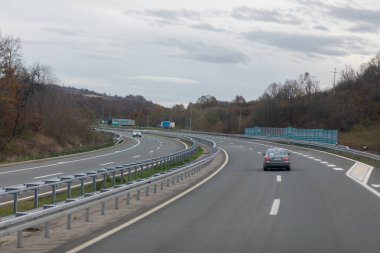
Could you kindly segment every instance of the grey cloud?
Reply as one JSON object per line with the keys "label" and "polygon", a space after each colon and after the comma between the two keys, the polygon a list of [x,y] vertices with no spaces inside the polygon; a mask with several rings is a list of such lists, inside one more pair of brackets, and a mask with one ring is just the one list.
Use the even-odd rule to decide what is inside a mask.
{"label": "grey cloud", "polygon": [[322,25],[317,25],[313,27],[315,28],[313,29],[316,29],[322,31],[328,31],[330,30],[326,27]]}
{"label": "grey cloud", "polygon": [[347,30],[352,32],[367,33],[378,33],[380,24],[380,9],[365,9],[355,6],[358,4],[352,1],[347,1],[343,4],[338,5],[330,4],[320,0],[297,0],[300,5],[304,8],[308,9],[307,12],[313,11],[318,12],[328,17],[353,23],[354,25],[348,28]]}
{"label": "grey cloud", "polygon": [[81,34],[84,32],[76,29],[61,28],[57,27],[49,27],[47,28],[42,28],[42,30],[43,30],[59,34],[64,35],[76,36]]}
{"label": "grey cloud", "polygon": [[255,9],[244,6],[237,8],[233,9],[232,13],[232,17],[243,20],[254,20],[259,21],[276,23],[285,24],[291,24],[296,25],[301,23],[300,19],[294,15],[293,15],[289,13],[285,13],[282,11],[275,10],[271,10]]}
{"label": "grey cloud", "polygon": [[348,21],[357,24],[349,29],[348,31],[359,32],[377,33],[379,29],[380,23],[380,10],[359,9],[346,6],[347,7],[340,7],[332,6],[328,12],[332,17]]}
{"label": "grey cloud", "polygon": [[300,34],[295,34],[279,32],[257,31],[253,31],[242,34],[247,39],[259,43],[275,47],[284,50],[302,53],[312,57],[325,56],[344,56],[352,54],[352,53],[367,54],[366,48],[368,45],[366,41],[357,37],[341,36],[323,36]]}
{"label": "grey cloud", "polygon": [[195,11],[185,9],[177,10],[159,9],[157,10],[145,10],[145,12],[146,14],[160,18],[166,19],[175,20],[182,18],[189,19],[199,18],[199,13]]}
{"label": "grey cloud", "polygon": [[166,9],[146,9],[148,10],[141,11],[137,11],[131,10],[123,12],[127,15],[141,16],[139,17],[154,19],[158,24],[163,25],[170,25],[177,24],[185,20],[199,20],[200,18],[200,13],[196,11],[185,9],[176,10]]}
{"label": "grey cloud", "polygon": [[353,32],[366,33],[378,33],[379,29],[379,27],[371,24],[359,24],[354,26],[353,25],[350,29],[349,27],[349,31]]}
{"label": "grey cloud", "polygon": [[169,47],[173,47],[181,50],[182,53],[173,57],[179,57],[196,60],[204,62],[208,62],[222,64],[227,64],[244,63],[248,61],[249,57],[241,52],[225,48],[220,47],[213,45],[207,45],[203,43],[199,42],[186,42],[186,43],[176,40],[169,40],[165,41],[158,42],[158,44]]}
{"label": "grey cloud", "polygon": [[375,25],[380,25],[380,10],[359,9],[346,6],[347,7],[341,7],[331,6],[329,12],[331,16],[349,21],[354,22],[362,22]]}
{"label": "grey cloud", "polygon": [[205,23],[201,23],[199,24],[198,24],[190,26],[191,27],[195,29],[202,30],[217,32],[223,32],[226,30],[219,28],[217,28],[209,24]]}

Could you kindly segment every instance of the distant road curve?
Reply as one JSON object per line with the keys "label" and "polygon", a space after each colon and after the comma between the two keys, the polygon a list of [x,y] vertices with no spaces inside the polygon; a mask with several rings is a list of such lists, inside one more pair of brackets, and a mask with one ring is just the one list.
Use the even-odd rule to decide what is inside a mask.
{"label": "distant road curve", "polygon": [[72,156],[58,157],[54,159],[42,160],[38,160],[30,162],[9,165],[0,167],[0,187],[8,186],[30,182],[43,180],[50,177],[54,177],[62,175],[66,175],[118,165],[157,157],[167,155],[174,152],[185,149],[185,144],[173,139],[150,135],[145,135],[141,138],[135,138],[131,137],[129,132],[117,132],[128,140],[124,143],[112,148],[87,153],[79,154]]}

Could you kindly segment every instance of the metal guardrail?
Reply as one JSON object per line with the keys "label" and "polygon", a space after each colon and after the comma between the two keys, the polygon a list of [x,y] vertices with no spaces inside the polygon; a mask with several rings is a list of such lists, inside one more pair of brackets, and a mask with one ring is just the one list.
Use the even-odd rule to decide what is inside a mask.
{"label": "metal guardrail", "polygon": [[[113,185],[112,189],[103,189],[100,191],[95,191],[74,199],[68,198],[63,202],[46,205],[42,208],[37,208],[25,213],[16,212],[14,216],[0,221],[0,238],[17,232],[17,247],[21,248],[23,243],[23,230],[42,224],[44,224],[44,233],[45,237],[49,237],[49,228],[51,220],[67,216],[67,229],[71,229],[72,214],[85,210],[85,220],[87,223],[90,219],[90,208],[101,203],[101,214],[105,215],[105,203],[111,200],[115,200],[115,209],[119,208],[120,197],[126,196],[126,204],[129,205],[131,200],[131,194],[136,191],[136,199],[140,200],[141,191],[144,190],[147,197],[151,191],[156,193],[159,184],[162,191],[166,182],[166,187],[170,187],[170,184],[174,185],[176,180],[178,182],[188,177],[201,170],[215,158],[219,150],[212,141],[209,155],[187,165],[175,168],[168,171],[155,174],[152,177],[122,184],[116,185],[114,180],[116,171],[120,172],[131,167],[128,165],[122,168],[116,168],[99,172],[95,175],[103,175],[106,173],[111,172],[113,176]],[[177,161],[190,156],[195,152],[197,145],[195,141],[192,141],[193,145],[185,152],[183,151],[159,160],[142,163],[140,165],[145,164],[146,169],[151,168],[158,163],[165,163]],[[69,176],[61,177],[59,181],[51,180],[45,184],[53,187],[53,191],[57,184],[63,182],[68,184],[74,180],[80,179],[83,186],[83,177],[92,177],[96,174],[86,173],[76,176]],[[21,191],[26,189],[19,189],[16,187],[0,191],[0,194],[13,194],[16,196]],[[35,190],[38,195],[38,189],[42,186],[38,185],[27,187],[26,188]]]}
{"label": "metal guardrail", "polygon": [[322,143],[307,141],[303,141],[283,138],[267,137],[254,136],[250,136],[238,134],[228,134],[207,132],[191,131],[178,131],[184,133],[189,133],[207,135],[221,136],[238,138],[251,139],[256,139],[264,141],[280,142],[286,144],[307,146],[308,147],[321,149],[326,151],[330,151],[341,154],[350,156],[356,159],[360,159],[371,162],[380,163],[380,155],[375,154],[367,152],[360,151],[353,149],[351,149],[347,146],[337,145]]}
{"label": "metal guardrail", "polygon": [[149,171],[154,172],[165,166],[182,161],[192,156],[195,152],[198,146],[191,138],[180,137],[192,144],[188,149],[165,156],[141,161],[136,163],[130,163],[117,166],[82,172],[71,175],[66,175],[58,177],[49,178],[45,180],[29,182],[22,184],[3,187],[0,191],[0,197],[3,197],[7,195],[12,195],[13,199],[13,214],[17,216],[18,210],[19,197],[21,193],[33,192],[34,196],[34,208],[39,208],[38,200],[39,192],[44,188],[50,187],[52,199],[51,204],[56,204],[57,187],[66,184],[67,186],[67,199],[71,199],[72,187],[73,183],[78,182],[80,183],[80,195],[85,196],[85,182],[92,181],[92,191],[95,192],[96,188],[97,179],[102,178],[103,180],[103,189],[105,189],[107,177],[110,175],[112,176],[112,187],[114,187],[116,183],[116,176],[117,174],[123,183],[124,175],[128,175],[128,181],[132,180],[132,175],[133,173],[136,179],[139,172],[141,177],[145,172]]}
{"label": "metal guardrail", "polygon": [[289,144],[306,146],[325,150],[329,150],[337,153],[346,154],[358,159],[360,159],[368,161],[380,163],[380,157],[379,155],[361,151],[351,149],[347,146],[329,144],[321,143],[306,141],[302,141],[292,140],[281,138],[257,138],[257,139],[274,141]]}

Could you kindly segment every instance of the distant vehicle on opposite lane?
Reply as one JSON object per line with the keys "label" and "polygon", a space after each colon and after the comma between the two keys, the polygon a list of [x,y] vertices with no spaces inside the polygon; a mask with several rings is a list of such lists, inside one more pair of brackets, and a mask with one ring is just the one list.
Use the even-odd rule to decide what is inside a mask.
{"label": "distant vehicle on opposite lane", "polygon": [[142,137],[142,135],[141,131],[137,130],[134,130],[132,134],[133,137]]}
{"label": "distant vehicle on opposite lane", "polygon": [[290,154],[287,149],[277,148],[270,148],[262,155],[264,155],[263,168],[264,171],[266,171],[270,168],[284,168],[287,170],[291,170]]}

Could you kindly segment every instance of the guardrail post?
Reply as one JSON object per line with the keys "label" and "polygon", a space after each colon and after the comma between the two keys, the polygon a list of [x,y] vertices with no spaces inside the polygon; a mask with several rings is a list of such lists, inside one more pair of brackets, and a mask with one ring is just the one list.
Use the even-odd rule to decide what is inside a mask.
{"label": "guardrail post", "polygon": [[67,217],[67,229],[71,229],[72,228],[71,224],[72,218],[72,214],[68,214]]}
{"label": "guardrail post", "polygon": [[140,190],[141,189],[137,190],[137,197],[136,198],[138,202],[140,199]]}
{"label": "guardrail post", "polygon": [[131,181],[131,167],[129,167],[128,170],[128,181]]}
{"label": "guardrail post", "polygon": [[144,176],[143,175],[143,169],[144,165],[141,165],[140,170],[140,177]]}
{"label": "guardrail post", "polygon": [[157,193],[157,184],[154,184],[154,193]]}
{"label": "guardrail post", "polygon": [[183,178],[184,173],[181,173],[181,180],[182,182]]}
{"label": "guardrail post", "polygon": [[129,205],[130,203],[130,195],[131,195],[129,191],[127,194],[126,204]]}
{"label": "guardrail post", "polygon": [[80,179],[81,183],[80,190],[80,195],[83,196],[84,194],[84,178],[82,178]]}
{"label": "guardrail post", "polygon": [[116,197],[115,200],[115,209],[118,210],[119,208],[119,197]]}
{"label": "guardrail post", "polygon": [[34,189],[34,208],[38,208],[38,202],[39,188],[35,188],[37,189]]}
{"label": "guardrail post", "polygon": [[102,185],[102,189],[106,189],[106,186],[107,174],[103,174],[103,180]]}
{"label": "guardrail post", "polygon": [[167,187],[170,187],[170,179],[167,179]]}
{"label": "guardrail post", "polygon": [[177,175],[177,183],[179,183],[179,177],[181,176]]}
{"label": "guardrail post", "polygon": [[89,222],[90,220],[90,208],[89,207],[85,209],[85,222]]}
{"label": "guardrail post", "polygon": [[107,204],[103,201],[101,204],[101,215],[105,215],[105,204]]}
{"label": "guardrail post", "polygon": [[13,214],[16,214],[17,213],[18,205],[18,197],[19,193],[18,192],[14,192],[16,193],[13,193]]}
{"label": "guardrail post", "polygon": [[161,188],[160,186],[161,190],[163,190],[164,185],[164,181],[161,181]]}
{"label": "guardrail post", "polygon": [[172,185],[176,184],[175,183],[175,177],[172,177]]}
{"label": "guardrail post", "polygon": [[136,181],[137,179],[137,170],[138,166],[135,166],[134,173],[134,177]]}
{"label": "guardrail post", "polygon": [[125,181],[124,178],[124,170],[123,168],[120,172],[120,177],[121,181],[120,179],[122,185]]}
{"label": "guardrail post", "polygon": [[22,248],[23,246],[23,231],[18,231],[17,234],[17,248]]}
{"label": "guardrail post", "polygon": [[54,184],[53,186],[52,184],[52,204],[55,204],[56,200],[56,186],[58,186]]}
{"label": "guardrail post", "polygon": [[71,190],[71,185],[72,181],[68,181],[70,182],[67,182],[67,198],[70,199],[72,194],[70,193],[72,193]]}
{"label": "guardrail post", "polygon": [[46,223],[45,221],[44,228],[44,236],[45,238],[49,238],[49,229],[50,223],[48,220]]}
{"label": "guardrail post", "polygon": [[146,193],[145,191],[146,194],[145,195],[146,197],[149,196],[149,186],[146,187]]}
{"label": "guardrail post", "polygon": [[116,178],[115,179],[116,174],[115,176],[116,172],[117,171],[112,171],[112,186],[113,188],[115,186],[115,182]]}
{"label": "guardrail post", "polygon": [[95,192],[96,192],[96,176],[92,176],[92,191]]}

